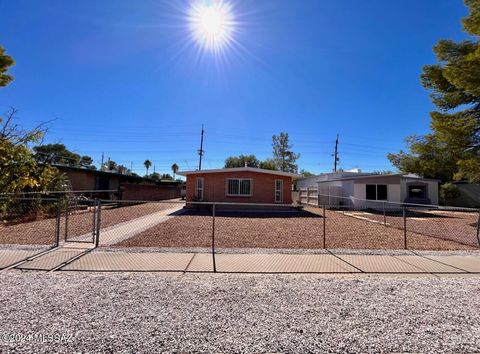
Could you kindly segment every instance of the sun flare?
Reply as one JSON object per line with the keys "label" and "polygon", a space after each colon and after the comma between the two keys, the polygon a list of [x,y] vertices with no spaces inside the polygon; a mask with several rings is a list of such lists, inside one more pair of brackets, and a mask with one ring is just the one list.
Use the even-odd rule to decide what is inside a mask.
{"label": "sun flare", "polygon": [[231,43],[233,39],[234,25],[234,20],[231,5],[225,1],[217,0],[205,0],[199,1],[192,4],[189,15],[189,22],[192,35],[195,41],[202,49],[217,53],[221,51]]}

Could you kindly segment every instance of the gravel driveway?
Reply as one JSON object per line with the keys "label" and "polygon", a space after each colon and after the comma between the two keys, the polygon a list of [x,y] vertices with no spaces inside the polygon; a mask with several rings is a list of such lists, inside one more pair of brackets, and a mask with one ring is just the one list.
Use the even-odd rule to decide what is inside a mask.
{"label": "gravel driveway", "polygon": [[480,284],[478,278],[412,278],[307,276],[261,275],[125,274],[79,273],[0,273],[0,333],[26,334],[30,333],[65,334],[69,343],[0,343],[0,351],[73,352],[292,352],[480,352],[480,313],[477,306],[480,301]]}

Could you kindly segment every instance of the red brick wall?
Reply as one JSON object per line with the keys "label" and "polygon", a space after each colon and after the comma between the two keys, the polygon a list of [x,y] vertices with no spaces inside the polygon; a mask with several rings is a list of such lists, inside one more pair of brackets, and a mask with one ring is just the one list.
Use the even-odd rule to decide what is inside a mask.
{"label": "red brick wall", "polygon": [[[259,203],[275,203],[275,179],[283,179],[283,200],[281,204],[292,204],[292,181],[291,177],[282,176],[253,172],[222,172],[220,173],[209,173],[188,175],[187,180],[187,186],[186,197],[187,201],[194,201],[195,189],[195,181],[196,177],[204,177],[204,201],[211,202]],[[226,196],[226,178],[252,178],[253,187],[252,196],[248,197]]]}
{"label": "red brick wall", "polygon": [[181,185],[152,185],[130,184],[121,184],[120,188],[120,192],[119,199],[124,200],[145,200],[150,201],[171,199],[180,198],[180,193]]}

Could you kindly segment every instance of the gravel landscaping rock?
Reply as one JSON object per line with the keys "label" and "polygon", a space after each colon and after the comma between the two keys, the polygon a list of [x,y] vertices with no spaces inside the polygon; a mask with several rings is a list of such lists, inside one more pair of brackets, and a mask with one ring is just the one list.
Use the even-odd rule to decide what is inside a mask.
{"label": "gravel landscaping rock", "polygon": [[[56,236],[55,231],[56,218],[45,218],[47,219],[37,220],[11,225],[6,225],[0,224],[0,244],[35,244],[54,245]],[[177,201],[166,201],[162,202],[138,204],[131,202],[124,202],[121,207],[110,206],[106,205],[102,208],[101,218],[101,228],[106,228],[117,224],[161,211],[183,206],[185,202]],[[69,239],[92,232],[93,228],[93,208],[71,213],[68,217],[68,235]],[[65,233],[65,215],[63,214],[61,219],[60,228],[60,236],[63,240]]]}
{"label": "gravel landscaping rock", "polygon": [[[215,244],[218,249],[236,248],[289,249],[323,249],[323,217],[319,208],[309,208],[304,211],[299,211],[279,217],[278,214],[244,213],[218,213],[215,219]],[[211,247],[212,239],[213,219],[210,213],[190,211],[184,213],[117,244],[119,247],[204,248]],[[327,248],[372,249],[404,249],[404,234],[402,229],[395,227],[387,227],[380,223],[356,218],[337,211],[327,211],[326,226],[326,238],[325,243]],[[407,231],[407,243],[409,249],[424,250],[442,250],[473,249],[473,243],[465,244],[450,239],[444,234],[439,233],[433,236]]]}
{"label": "gravel landscaping rock", "polygon": [[480,313],[477,308],[480,298],[480,284],[477,278],[462,278],[440,279],[432,277],[411,278],[307,276],[279,275],[131,274],[10,272],[0,273],[0,334],[67,334],[68,343],[0,342],[0,351],[5,352],[141,352],[286,352],[293,353],[316,352],[423,352],[427,353],[480,352]]}

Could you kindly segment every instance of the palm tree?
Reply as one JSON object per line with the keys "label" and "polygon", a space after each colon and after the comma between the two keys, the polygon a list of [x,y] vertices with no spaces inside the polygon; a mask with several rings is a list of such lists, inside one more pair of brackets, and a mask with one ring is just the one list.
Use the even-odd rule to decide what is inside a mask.
{"label": "palm tree", "polygon": [[179,169],[179,167],[175,162],[171,167],[171,169],[173,173],[173,180],[175,180],[175,176]]}
{"label": "palm tree", "polygon": [[146,175],[148,178],[148,171],[152,164],[150,160],[149,161],[148,159],[144,161],[144,165],[146,168]]}

